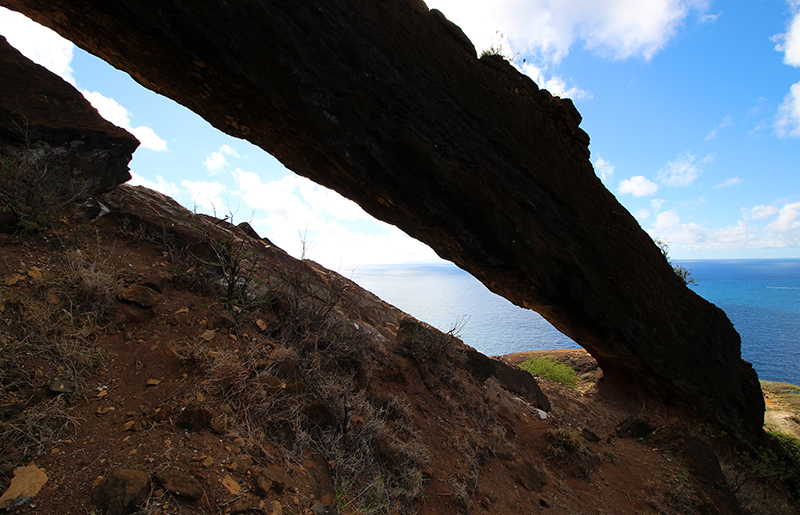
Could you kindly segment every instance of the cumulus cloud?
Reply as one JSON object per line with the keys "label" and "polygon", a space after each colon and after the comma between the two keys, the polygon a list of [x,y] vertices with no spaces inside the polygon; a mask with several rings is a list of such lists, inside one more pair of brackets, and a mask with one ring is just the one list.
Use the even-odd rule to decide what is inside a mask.
{"label": "cumulus cloud", "polygon": [[578,99],[592,98],[592,94],[574,85],[568,86],[565,80],[558,76],[552,76],[547,79],[544,68],[527,61],[518,68],[521,72],[529,76],[542,89],[546,89],[552,94],[564,98]]}
{"label": "cumulus cloud", "polygon": [[0,34],[5,36],[9,43],[32,61],[46,68],[74,86],[76,85],[71,67],[74,45],[50,29],[37,24],[21,14],[0,6]]}
{"label": "cumulus cloud", "polygon": [[621,181],[618,189],[618,193],[623,194],[631,194],[637,197],[641,197],[651,195],[657,192],[658,188],[658,185],[643,176],[634,176],[629,179],[625,179]]}
{"label": "cumulus cloud", "polygon": [[719,228],[710,228],[694,222],[684,222],[676,211],[666,211],[659,214],[648,232],[652,237],[669,241],[672,250],[681,251],[729,250],[750,249],[788,248],[800,246],[800,201],[779,206],[771,205],[763,205],[742,209],[742,217],[734,224]]}
{"label": "cumulus cloud", "polygon": [[614,173],[615,167],[614,165],[600,157],[598,157],[594,163],[594,168],[596,173],[601,179],[606,184],[612,177]]}
{"label": "cumulus cloud", "polygon": [[429,0],[427,4],[440,10],[463,29],[479,49],[488,48],[497,29],[505,33],[515,50],[542,56],[548,62],[558,62],[568,54],[572,46],[578,43],[602,56],[614,59],[625,59],[636,56],[649,60],[675,36],[692,9],[704,14],[707,2],[692,0],[655,0],[644,2],[637,0],[500,0],[493,2],[470,0]]}
{"label": "cumulus cloud", "polygon": [[226,154],[236,158],[240,157],[238,153],[228,145],[224,144],[217,152],[213,152],[205,159],[204,164],[207,170],[213,174],[222,171],[228,164],[228,163],[225,157]]}
{"label": "cumulus cloud", "polygon": [[156,181],[151,181],[146,179],[142,176],[132,170],[131,173],[132,178],[127,184],[134,186],[143,186],[161,193],[168,196],[173,197],[177,196],[180,192],[180,190],[176,184],[167,182],[162,176],[158,175],[156,177]]}
{"label": "cumulus cloud", "polygon": [[654,211],[656,212],[660,211],[663,206],[666,202],[666,200],[665,199],[655,198],[656,199],[651,199],[651,205]]}
{"label": "cumulus cloud", "polygon": [[749,209],[745,209],[743,218],[748,219],[765,219],[770,217],[774,215],[779,211],[777,207],[773,205],[759,205]]}
{"label": "cumulus cloud", "polygon": [[780,233],[796,233],[800,232],[800,221],[797,219],[800,218],[800,202],[793,203],[784,205],[778,212],[777,218],[768,226],[769,230]]}
{"label": "cumulus cloud", "polygon": [[714,127],[710,133],[705,136],[705,141],[709,141],[715,139],[719,131],[727,127],[734,125],[732,117],[728,115],[718,124]]}
{"label": "cumulus cloud", "polygon": [[221,152],[213,152],[208,156],[207,156],[204,162],[205,166],[209,172],[217,172],[222,170],[228,164],[224,156]]}
{"label": "cumulus cloud", "polygon": [[707,163],[713,160],[713,155],[709,155],[702,159],[696,162],[696,156],[689,152],[684,152],[656,173],[656,179],[663,185],[670,187],[683,187],[691,185],[697,178],[702,171],[702,166]]}
{"label": "cumulus cloud", "polygon": [[787,32],[773,36],[773,41],[776,42],[776,50],[784,52],[784,63],[796,67],[800,67],[800,2],[797,0],[789,0],[788,3],[792,13],[792,17],[788,25]]}
{"label": "cumulus cloud", "polygon": [[192,205],[188,206],[193,210],[198,206],[218,216],[223,216],[224,213],[231,208],[228,202],[224,201],[220,196],[223,192],[227,191],[227,187],[223,184],[219,182],[194,181],[182,180],[182,186],[188,190],[192,200]]}
{"label": "cumulus cloud", "polygon": [[[298,257],[302,251],[300,239],[303,233],[313,248],[309,257],[332,269],[361,264],[397,263],[399,259],[407,261],[433,261],[439,259],[429,247],[409,237],[396,228],[373,219],[356,204],[336,193],[299,176],[289,175],[275,181],[265,182],[255,173],[238,169],[232,174],[239,189],[230,193],[240,196],[246,205],[255,210],[257,214],[251,222],[256,229],[280,247]],[[356,229],[345,224],[356,224]]]}
{"label": "cumulus cloud", "polygon": [[800,137],[800,81],[791,86],[790,91],[786,96],[779,108],[775,126],[775,134],[781,137]]}
{"label": "cumulus cloud", "polygon": [[713,186],[713,189],[725,188],[731,186],[739,185],[744,181],[738,177],[731,177],[720,183]]}
{"label": "cumulus cloud", "polygon": [[157,151],[164,151],[168,150],[166,142],[157,135],[154,130],[149,127],[143,126],[132,127],[130,121],[130,112],[112,98],[108,98],[98,92],[90,92],[83,89],[82,94],[100,114],[104,118],[110,122],[126,130],[135,136],[144,148]]}

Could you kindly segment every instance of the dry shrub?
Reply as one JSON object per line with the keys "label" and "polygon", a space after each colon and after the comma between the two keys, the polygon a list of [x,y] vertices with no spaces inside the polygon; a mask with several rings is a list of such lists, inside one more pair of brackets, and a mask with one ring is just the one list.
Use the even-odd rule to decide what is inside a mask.
{"label": "dry shrub", "polygon": [[49,224],[60,215],[60,210],[82,195],[89,184],[84,180],[76,180],[69,172],[68,160],[64,149],[52,148],[43,143],[23,149],[14,149],[5,145],[0,154],[0,212],[11,214],[14,222],[0,228],[8,232],[23,233],[34,232]]}
{"label": "dry shrub", "polygon": [[369,398],[365,388],[374,365],[370,347],[373,343],[368,334],[346,321],[336,319],[331,309],[325,319],[315,323],[316,331],[296,325],[294,320],[283,319],[292,327],[275,331],[281,336],[271,351],[258,341],[241,342],[238,352],[228,349],[213,349],[201,344],[185,345],[180,352],[181,358],[191,361],[202,370],[208,379],[206,389],[232,407],[234,428],[257,446],[266,441],[279,444],[286,459],[292,462],[302,462],[307,449],[321,456],[329,463],[339,497],[338,502],[343,511],[354,510],[366,513],[411,513],[423,494],[421,467],[426,461],[426,451],[413,427],[405,401],[395,398],[381,404]]}
{"label": "dry shrub", "polygon": [[575,467],[573,472],[576,477],[587,477],[596,470],[600,460],[596,453],[589,449],[579,431],[567,426],[562,426],[553,430],[549,430],[546,436],[550,443],[545,451],[547,456],[557,465],[563,467],[571,465]]}
{"label": "dry shrub", "polygon": [[645,491],[649,493],[644,500],[653,508],[658,515],[692,515],[698,512],[702,504],[693,485],[688,471],[682,466],[677,458],[671,458],[666,454],[660,462],[658,470],[653,478],[647,482]]}
{"label": "dry shrub", "polygon": [[0,449],[4,455],[14,452],[21,452],[25,457],[33,458],[40,454],[51,444],[59,440],[66,433],[74,431],[79,424],[79,420],[73,416],[63,395],[28,407],[25,412],[23,417],[12,417],[5,425],[4,430],[0,432]]}

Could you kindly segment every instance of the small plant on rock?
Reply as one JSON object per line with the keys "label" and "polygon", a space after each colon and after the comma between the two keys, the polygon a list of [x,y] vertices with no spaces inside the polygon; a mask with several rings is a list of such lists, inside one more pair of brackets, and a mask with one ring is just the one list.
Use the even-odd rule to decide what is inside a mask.
{"label": "small plant on rock", "polygon": [[672,262],[669,257],[669,245],[661,239],[655,239],[654,241],[659,248],[664,257],[672,267],[677,277],[679,277],[687,286],[689,285],[696,284],[696,279],[691,276],[691,272],[683,266]]}

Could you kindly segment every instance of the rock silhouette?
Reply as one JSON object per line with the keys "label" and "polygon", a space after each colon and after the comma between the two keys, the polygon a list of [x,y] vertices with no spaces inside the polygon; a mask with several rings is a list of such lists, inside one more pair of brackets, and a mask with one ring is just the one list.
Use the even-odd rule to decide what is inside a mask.
{"label": "rock silhouette", "polygon": [[342,0],[329,2],[245,0],[191,2],[130,0],[124,2],[0,0],[1,4],[28,15],[128,73],[140,83],[183,104],[226,133],[246,139],[273,154],[289,168],[356,201],[373,216],[396,225],[482,281],[487,287],[518,305],[535,310],[595,356],[609,383],[641,390],[698,408],[747,440],[761,433],[764,403],[754,370],[741,359],[739,336],[723,312],[686,288],[645,232],[596,177],[589,160],[588,137],[579,127],[581,118],[571,101],[552,96],[497,55],[477,58],[473,46],[457,26],[419,0]]}
{"label": "rock silhouette", "polygon": [[[4,72],[0,76],[0,153],[7,155],[15,153],[17,149],[47,146],[62,172],[60,179],[73,182],[76,190],[82,189],[84,196],[110,191],[117,185],[130,179],[128,164],[134,151],[139,145],[138,140],[126,131],[103,119],[85,98],[68,83],[23,56],[0,36],[0,66]],[[57,174],[50,173],[51,179]]]}

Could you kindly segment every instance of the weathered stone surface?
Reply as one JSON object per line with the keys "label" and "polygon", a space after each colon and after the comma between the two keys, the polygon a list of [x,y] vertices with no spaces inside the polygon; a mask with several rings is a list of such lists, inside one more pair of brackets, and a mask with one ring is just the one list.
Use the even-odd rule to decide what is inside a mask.
{"label": "weathered stone surface", "polygon": [[150,478],[146,473],[135,470],[118,470],[107,477],[93,490],[93,503],[105,515],[123,515],[134,512],[138,506],[144,503],[150,492]]}
{"label": "weathered stone surface", "polygon": [[12,154],[21,149],[44,142],[50,147],[54,161],[85,195],[109,191],[117,185],[130,179],[128,164],[139,143],[131,134],[103,119],[84,97],[74,88],[59,77],[27,59],[0,37],[0,103],[0,153]]}
{"label": "weathered stone surface", "polygon": [[526,459],[522,458],[518,458],[515,462],[517,479],[526,489],[533,492],[541,490],[543,486],[548,483],[547,475],[540,469],[536,467]]}
{"label": "weathered stone surface", "polygon": [[518,395],[538,408],[548,412],[552,409],[549,400],[539,387],[534,377],[529,373],[519,368],[515,368],[495,359],[490,358],[473,350],[467,350],[466,355],[465,367],[477,380],[484,381],[490,377],[495,377],[503,388]]}
{"label": "weathered stone surface", "polygon": [[186,473],[177,469],[171,468],[163,471],[157,474],[157,478],[161,483],[165,490],[173,494],[197,500],[203,496],[203,489],[202,485],[198,480]]}
{"label": "weathered stone surface", "polygon": [[189,107],[220,129],[261,146],[293,170],[350,197],[376,217],[395,224],[518,305],[535,310],[589,351],[603,368],[607,381],[695,405],[737,434],[751,438],[761,432],[764,404],[754,370],[740,358],[740,338],[724,313],[685,287],[645,232],[596,177],[588,158],[588,137],[578,126],[582,119],[570,101],[553,97],[496,55],[478,59],[459,29],[419,0],[358,0],[278,2],[274,0],[178,1],[0,0],[1,4],[21,11],[131,74],[137,81]]}
{"label": "weathered stone surface", "polygon": [[146,308],[154,307],[158,302],[158,298],[159,294],[155,291],[143,285],[136,284],[127,288],[120,293],[120,298],[124,300]]}
{"label": "weathered stone surface", "polygon": [[42,487],[47,482],[48,478],[44,470],[36,466],[35,463],[31,463],[27,466],[14,470],[14,477],[9,487],[0,498],[0,510],[4,510],[13,511],[13,508],[21,506],[31,501],[38,493]]}

